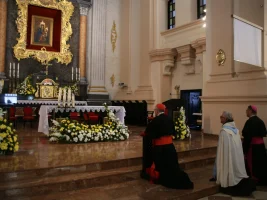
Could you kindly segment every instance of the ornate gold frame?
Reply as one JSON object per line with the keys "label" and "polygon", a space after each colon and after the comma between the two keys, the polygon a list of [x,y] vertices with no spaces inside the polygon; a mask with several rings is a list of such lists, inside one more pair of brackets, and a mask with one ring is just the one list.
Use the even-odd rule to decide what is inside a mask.
{"label": "ornate gold frame", "polygon": [[[29,58],[31,57],[36,59],[44,65],[46,65],[52,60],[56,59],[60,63],[65,64],[69,64],[71,61],[73,56],[69,49],[70,45],[67,42],[72,34],[72,29],[70,19],[74,11],[74,7],[71,2],[69,2],[66,0],[16,0],[18,7],[18,17],[16,21],[18,31],[20,35],[17,39],[17,44],[13,47],[15,56],[18,60],[23,59]],[[32,50],[26,48],[27,34],[27,26],[28,8],[28,4],[47,8],[60,10],[62,12],[61,19],[61,35],[60,48],[60,52],[47,51],[44,46],[41,51],[39,50]]]}

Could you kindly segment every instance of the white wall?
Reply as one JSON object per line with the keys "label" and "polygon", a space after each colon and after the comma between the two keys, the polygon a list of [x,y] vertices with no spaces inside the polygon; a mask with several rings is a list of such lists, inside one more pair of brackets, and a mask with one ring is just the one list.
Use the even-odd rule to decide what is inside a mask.
{"label": "white wall", "polygon": [[[121,36],[120,27],[121,17],[120,12],[121,14],[121,1],[123,0],[107,0],[107,10],[106,31],[106,55],[105,82],[105,86],[112,100],[114,96],[118,90],[118,85],[120,78],[120,56],[121,52],[120,47],[120,41]],[[111,36],[111,31],[113,23],[114,20],[116,24],[117,36],[117,38],[116,47],[114,52],[112,51]],[[112,87],[110,77],[114,74],[115,78],[115,82],[114,87]]]}
{"label": "white wall", "polygon": [[171,85],[172,91],[170,92],[174,95],[171,96],[174,98],[177,96],[175,91],[174,88],[176,85],[180,85],[180,90],[187,90],[198,89],[202,89],[203,85],[203,72],[202,63],[197,59],[196,59],[194,64],[195,66],[195,73],[193,74],[186,74],[186,66],[181,64],[181,62],[179,61],[177,62],[172,74],[172,87]]}
{"label": "white wall", "polygon": [[176,13],[176,27],[179,26],[189,23],[193,21],[197,20],[197,0],[176,0],[176,7],[175,5]]}

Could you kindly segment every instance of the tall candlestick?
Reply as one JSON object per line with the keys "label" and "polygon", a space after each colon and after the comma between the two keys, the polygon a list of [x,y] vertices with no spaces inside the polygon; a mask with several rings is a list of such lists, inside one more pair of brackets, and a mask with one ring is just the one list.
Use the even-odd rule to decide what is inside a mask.
{"label": "tall candlestick", "polygon": [[66,99],[66,88],[64,88],[63,91],[63,107],[65,107]]}
{"label": "tall candlestick", "polygon": [[69,86],[67,93],[68,95],[67,100],[67,104],[70,108],[71,104],[71,89]]}
{"label": "tall candlestick", "polygon": [[73,66],[72,68],[72,82],[73,80]]}
{"label": "tall candlestick", "polygon": [[73,92],[72,95],[72,107],[75,107],[75,96]]}
{"label": "tall candlestick", "polygon": [[59,88],[58,101],[58,106],[62,105],[61,104],[62,92],[62,88]]}
{"label": "tall candlestick", "polygon": [[78,78],[78,68],[76,68],[76,82]]}
{"label": "tall candlestick", "polygon": [[79,76],[78,80],[80,81],[80,67],[79,70],[79,75],[78,78]]}
{"label": "tall candlestick", "polygon": [[13,63],[13,78],[15,78],[15,63]]}
{"label": "tall candlestick", "polygon": [[17,74],[17,78],[19,78],[19,64],[18,62]]}
{"label": "tall candlestick", "polygon": [[12,69],[12,65],[10,61],[10,63],[9,76],[11,79],[11,75],[12,71],[11,73]]}

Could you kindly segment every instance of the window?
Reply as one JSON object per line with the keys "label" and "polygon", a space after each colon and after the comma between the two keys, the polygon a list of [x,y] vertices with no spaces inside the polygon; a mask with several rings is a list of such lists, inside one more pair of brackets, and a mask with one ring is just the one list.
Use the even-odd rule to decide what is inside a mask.
{"label": "window", "polygon": [[175,15],[176,17],[175,8],[175,0],[168,0],[168,29],[171,29],[175,27]]}
{"label": "window", "polygon": [[206,9],[206,0],[196,0],[198,1],[197,4],[197,13],[198,19],[203,18],[205,15],[206,17],[206,11],[205,13]]}

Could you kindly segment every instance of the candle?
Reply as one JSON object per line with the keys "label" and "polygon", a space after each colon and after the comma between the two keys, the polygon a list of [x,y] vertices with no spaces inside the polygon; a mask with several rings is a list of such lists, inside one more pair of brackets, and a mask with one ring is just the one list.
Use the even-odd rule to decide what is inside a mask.
{"label": "candle", "polygon": [[67,103],[70,108],[71,104],[71,88],[69,86],[68,90],[68,94]]}
{"label": "candle", "polygon": [[73,66],[72,68],[72,82],[73,80]]}
{"label": "candle", "polygon": [[78,78],[78,68],[76,68],[76,82]]}
{"label": "candle", "polygon": [[58,101],[58,106],[60,106],[61,102],[62,92],[62,88],[59,88]]}
{"label": "candle", "polygon": [[75,107],[75,96],[73,92],[72,95],[72,107]]}
{"label": "candle", "polygon": [[12,66],[10,61],[10,63],[9,76],[10,78],[11,76],[12,71],[11,73],[12,70]]}
{"label": "candle", "polygon": [[66,99],[66,88],[64,88],[63,91],[63,107],[65,107]]}
{"label": "candle", "polygon": [[13,78],[15,78],[15,63],[13,63]]}
{"label": "candle", "polygon": [[19,78],[19,64],[18,62],[17,74],[17,78]]}

